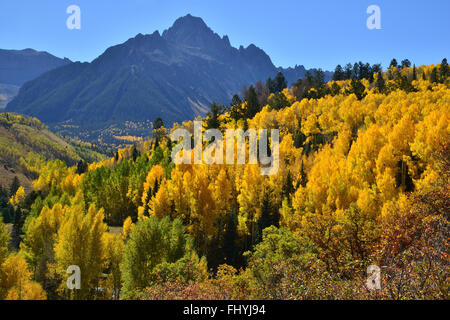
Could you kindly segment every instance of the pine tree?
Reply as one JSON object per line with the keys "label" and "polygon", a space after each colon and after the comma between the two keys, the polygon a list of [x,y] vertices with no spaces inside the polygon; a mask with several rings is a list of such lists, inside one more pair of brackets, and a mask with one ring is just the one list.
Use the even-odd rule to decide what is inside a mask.
{"label": "pine tree", "polygon": [[16,193],[20,186],[20,182],[17,176],[15,176],[10,186],[9,191],[9,196],[11,197],[16,194]]}
{"label": "pine tree", "polygon": [[418,80],[417,79],[416,67],[414,63],[413,72],[412,80],[414,81]]}
{"label": "pine tree", "polygon": [[403,59],[405,60],[402,60],[401,65],[400,69],[401,67],[401,69],[408,68],[411,66],[411,62],[407,59]]}
{"label": "pine tree", "polygon": [[291,174],[289,170],[287,175],[286,180],[282,188],[282,194],[283,198],[287,197],[289,198],[292,193],[293,195],[294,189],[293,182]]}
{"label": "pine tree", "polygon": [[160,117],[156,118],[153,122],[153,129],[156,130],[157,130],[163,127],[164,125],[163,119]]}
{"label": "pine tree", "polygon": [[435,66],[432,70],[430,77],[430,82],[433,83],[437,83],[438,81],[438,72],[436,67]]}
{"label": "pine tree", "polygon": [[379,93],[384,93],[386,89],[386,86],[385,81],[381,72],[379,72],[377,76],[377,80],[376,81],[375,86],[378,90]]}
{"label": "pine tree", "polygon": [[287,82],[282,72],[279,72],[274,79],[274,84],[275,92],[272,93],[275,93],[280,92],[284,89],[287,88]]}
{"label": "pine tree", "polygon": [[396,68],[398,67],[398,63],[396,59],[395,58],[391,60],[389,68],[396,67]]}
{"label": "pine tree", "polygon": [[255,234],[255,239],[252,244],[255,245],[260,242],[262,241],[262,231],[266,228],[274,224],[273,217],[273,209],[271,204],[270,201],[268,193],[265,193],[262,203],[261,211],[261,215],[258,221],[258,228],[256,236]]}
{"label": "pine tree", "polygon": [[231,265],[235,265],[238,254],[237,239],[238,241],[237,226],[238,222],[236,214],[232,211],[230,211],[227,216],[226,229],[223,240],[223,247],[225,259],[227,264]]}
{"label": "pine tree", "polygon": [[137,159],[140,155],[139,151],[137,149],[136,145],[133,145],[132,152],[132,156],[133,162],[136,162]]}
{"label": "pine tree", "polygon": [[249,119],[253,118],[260,110],[260,108],[255,90],[253,86],[250,86],[248,90],[246,101],[247,101],[246,118]]}
{"label": "pine tree", "polygon": [[307,177],[306,173],[304,169],[304,163],[302,159],[301,163],[300,172],[300,183],[302,187],[306,187],[307,181]]}
{"label": "pine tree", "polygon": [[207,114],[206,129],[219,128],[220,126],[219,115],[224,111],[224,107],[214,102],[210,106],[210,110]]}
{"label": "pine tree", "polygon": [[345,80],[344,79],[344,72],[341,65],[340,64],[336,66],[333,76],[333,81]]}
{"label": "pine tree", "polygon": [[358,100],[362,100],[366,95],[365,91],[365,87],[360,80],[354,79],[352,79],[351,82],[351,86],[349,90],[348,91],[349,94],[355,94]]}
{"label": "pine tree", "polygon": [[77,168],[76,172],[77,174],[81,174],[85,173],[88,169],[88,165],[85,161],[81,159],[77,164]]}
{"label": "pine tree", "polygon": [[449,68],[448,63],[446,58],[444,58],[441,63],[440,68],[440,72],[439,70],[440,75],[440,79],[441,83],[445,83],[446,80],[449,74]]}

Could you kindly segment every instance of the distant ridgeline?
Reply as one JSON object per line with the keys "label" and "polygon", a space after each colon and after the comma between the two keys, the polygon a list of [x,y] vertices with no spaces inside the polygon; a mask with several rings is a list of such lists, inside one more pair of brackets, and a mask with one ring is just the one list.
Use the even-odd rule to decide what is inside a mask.
{"label": "distant ridgeline", "polygon": [[[15,99],[8,104],[7,110],[37,117],[55,130],[64,134],[78,137],[101,144],[120,144],[126,136],[149,136],[151,132],[147,122],[161,116],[168,124],[193,119],[197,116],[204,116],[212,102],[227,104],[231,101],[233,94],[240,93],[243,85],[250,85],[276,76],[279,71],[283,73],[289,85],[306,75],[307,70],[302,66],[284,69],[275,67],[267,54],[253,44],[238,49],[231,46],[227,36],[221,37],[215,33],[199,18],[188,15],[177,20],[172,27],[162,33],[157,32],[147,35],[139,34],[124,43],[109,48],[91,63],[72,63],[46,73],[36,79],[25,84]],[[325,80],[330,80],[332,72],[324,72]]]}
{"label": "distant ridgeline", "polygon": [[52,69],[71,63],[70,59],[60,59],[46,52],[40,52],[32,49],[16,50],[6,50],[0,49],[0,110],[5,108],[8,102],[15,96],[16,96],[21,86],[26,82],[34,79],[40,75]]}

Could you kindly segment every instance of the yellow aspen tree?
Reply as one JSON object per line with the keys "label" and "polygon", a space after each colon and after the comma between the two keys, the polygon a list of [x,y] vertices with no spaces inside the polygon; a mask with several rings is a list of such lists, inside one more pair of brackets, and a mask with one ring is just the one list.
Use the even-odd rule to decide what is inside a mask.
{"label": "yellow aspen tree", "polygon": [[39,216],[31,221],[29,225],[23,241],[21,244],[21,248],[23,253],[33,270],[36,280],[41,281],[44,277],[47,270],[47,263],[54,261],[54,246],[57,239],[57,234],[67,210],[67,208],[63,208],[61,204],[56,204],[51,210],[47,206],[43,208]]}
{"label": "yellow aspen tree", "polygon": [[163,184],[159,189],[156,194],[152,199],[149,204],[150,208],[150,214],[151,216],[155,216],[160,219],[164,217],[165,216],[170,216],[171,214],[171,203],[167,189],[165,184]]}
{"label": "yellow aspen tree", "polygon": [[[93,290],[99,286],[100,278],[105,267],[106,259],[106,254],[105,250],[107,225],[103,222],[104,216],[103,209],[97,210],[94,205],[91,205],[86,215],[80,206],[72,206],[69,210],[64,220],[58,233],[58,241],[55,247],[55,259],[57,271],[63,280],[60,287],[60,291],[68,297],[76,299],[85,299],[93,297]],[[67,290],[66,285],[66,281],[69,276],[66,271],[70,265],[75,265],[79,267],[81,271],[81,290]]]}
{"label": "yellow aspen tree", "polygon": [[148,216],[149,212],[149,203],[154,195],[156,194],[163,180],[164,176],[164,169],[159,165],[154,165],[148,174],[144,183],[142,199],[142,206],[138,208],[138,216],[140,220],[144,216]]}
{"label": "yellow aspen tree", "polygon": [[256,236],[256,225],[261,215],[262,204],[266,190],[265,181],[265,176],[261,175],[259,166],[255,165],[246,165],[242,179],[240,182],[238,200],[239,204],[238,229],[244,233],[251,236],[252,242]]}
{"label": "yellow aspen tree", "polygon": [[132,219],[130,216],[126,218],[123,224],[122,233],[124,241],[125,240],[128,238],[132,231],[134,227],[134,225],[132,221]]}
{"label": "yellow aspen tree", "polygon": [[106,254],[107,266],[106,268],[109,272],[106,279],[105,284],[107,291],[107,297],[114,300],[118,300],[119,298],[121,286],[122,285],[120,265],[122,261],[124,246],[124,241],[120,235],[106,234]]}
{"label": "yellow aspen tree", "polygon": [[216,219],[215,210],[215,206],[212,189],[214,189],[210,185],[203,165],[195,168],[193,178],[190,184],[189,201],[191,211],[190,222],[187,228],[197,241],[197,246],[202,249],[204,254],[206,251],[207,242],[216,231],[215,223]]}
{"label": "yellow aspen tree", "polygon": [[14,195],[10,198],[9,202],[12,206],[16,208],[20,206],[23,202],[24,201],[26,196],[24,188],[21,186],[20,186]]}
{"label": "yellow aspen tree", "polygon": [[45,293],[40,285],[31,281],[32,277],[32,273],[29,269],[24,257],[20,254],[15,254],[7,258],[0,267],[0,299],[17,300],[27,300],[36,299],[41,300],[46,299]]}

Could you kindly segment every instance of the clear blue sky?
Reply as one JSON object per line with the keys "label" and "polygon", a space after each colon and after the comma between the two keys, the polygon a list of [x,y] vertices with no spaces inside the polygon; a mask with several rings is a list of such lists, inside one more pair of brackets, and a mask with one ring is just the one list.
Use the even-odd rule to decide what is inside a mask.
{"label": "clear blue sky", "polygon": [[[304,0],[225,0],[70,0],[0,0],[0,49],[18,49],[31,48],[47,51],[59,57],[67,57],[75,61],[91,61],[108,47],[123,42],[139,33],[151,33],[157,29],[161,32],[171,26],[175,19],[188,13],[201,17],[219,35],[228,35],[233,46],[256,44],[268,53],[275,65],[284,67],[302,64],[308,68],[317,66],[331,71],[337,64],[360,61],[387,64],[395,56],[399,61],[407,57],[416,65],[438,63],[444,57],[450,58],[450,0],[444,0],[325,0],[308,1]],[[81,9],[81,30],[67,30],[66,25],[66,7],[76,3]],[[371,3],[381,7],[381,30],[368,30],[366,26],[367,15],[366,10]]]}

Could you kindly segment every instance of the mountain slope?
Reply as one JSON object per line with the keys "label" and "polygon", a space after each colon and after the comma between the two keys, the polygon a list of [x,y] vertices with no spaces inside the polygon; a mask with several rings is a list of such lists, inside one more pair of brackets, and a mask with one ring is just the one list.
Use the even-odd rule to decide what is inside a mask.
{"label": "mountain slope", "polygon": [[[24,85],[15,99],[9,103],[7,110],[35,116],[48,124],[67,122],[85,127],[97,127],[127,121],[151,120],[160,116],[169,123],[191,119],[206,112],[210,103],[214,101],[228,103],[234,93],[240,92],[243,84],[251,84],[275,76],[279,70],[275,67],[266,53],[254,45],[237,49],[231,46],[228,37],[221,37],[215,33],[199,18],[188,15],[175,21],[172,27],[162,33],[156,32],[150,35],[139,34],[122,44],[108,48],[103,54],[90,63],[74,63],[51,71]],[[303,76],[306,70],[302,67],[287,70],[287,81],[292,82]]]}
{"label": "mountain slope", "polygon": [[39,171],[39,167],[47,160],[59,159],[65,161],[67,165],[74,165],[82,158],[86,160],[95,161],[103,159],[104,156],[93,150],[86,145],[81,143],[69,142],[56,135],[47,129],[39,120],[35,119],[7,113],[0,113],[0,185],[7,187],[16,175],[23,186],[30,190],[32,179],[36,178]]}
{"label": "mountain slope", "polygon": [[68,58],[60,59],[46,52],[40,52],[32,49],[16,50],[6,50],[0,49],[0,109],[5,108],[7,104],[17,93],[20,87],[26,82],[36,78],[47,71],[67,64],[71,62]]}

